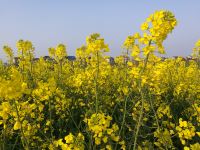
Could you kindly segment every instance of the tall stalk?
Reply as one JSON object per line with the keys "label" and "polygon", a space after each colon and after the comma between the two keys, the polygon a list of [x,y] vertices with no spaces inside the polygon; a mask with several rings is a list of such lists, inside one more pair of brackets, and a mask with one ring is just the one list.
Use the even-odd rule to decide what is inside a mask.
{"label": "tall stalk", "polygon": [[17,121],[19,121],[20,125],[20,129],[22,137],[21,141],[22,139],[22,144],[25,149],[28,150],[29,150],[29,145],[27,140],[24,134],[24,131],[22,125],[22,121],[20,119],[19,111],[17,107],[17,104],[15,100],[13,100],[16,111],[17,117]]}
{"label": "tall stalk", "polygon": [[53,144],[53,131],[52,120],[52,116],[51,103],[51,99],[49,97],[49,110],[50,124],[50,129],[51,141]]}
{"label": "tall stalk", "polygon": [[[124,104],[123,113],[123,117],[121,127],[119,133],[119,135],[121,135],[121,131],[122,132],[125,121],[126,113],[127,106],[128,96],[126,96],[128,95],[124,96]],[[125,85],[127,85],[127,68],[128,70],[127,65],[127,59],[126,61],[125,64]],[[129,57],[128,56],[128,48],[126,51],[126,59]]]}
{"label": "tall stalk", "polygon": [[99,104],[98,99],[99,101],[98,94],[98,83],[99,69],[99,54],[97,50],[96,56],[97,62],[96,63],[96,67],[97,71],[96,72],[95,85],[95,98],[96,96],[95,105],[95,112],[98,113],[98,111],[99,105],[98,107]]}
{"label": "tall stalk", "polygon": [[[144,110],[144,106],[145,96],[144,92],[142,88],[142,78],[141,78],[147,66],[148,61],[150,54],[151,53],[148,53],[146,58],[144,60],[144,66],[140,72],[140,76],[138,85],[139,87],[139,92],[141,96],[141,100],[142,104],[139,115],[138,123],[136,127],[136,131],[134,141],[134,145],[133,150],[136,150],[138,136],[142,121]],[[151,40],[150,40],[148,45],[150,46],[151,44]]]}

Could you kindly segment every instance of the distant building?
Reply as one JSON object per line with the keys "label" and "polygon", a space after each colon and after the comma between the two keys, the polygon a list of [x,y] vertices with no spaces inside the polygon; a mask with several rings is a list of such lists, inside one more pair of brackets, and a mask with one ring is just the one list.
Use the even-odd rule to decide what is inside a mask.
{"label": "distant building", "polygon": [[39,59],[40,58],[33,58],[33,62],[37,62]]}
{"label": "distant building", "polygon": [[42,58],[46,61],[53,61],[54,59],[49,56],[45,56]]}
{"label": "distant building", "polygon": [[5,66],[9,66],[10,65],[6,62],[2,64]]}
{"label": "distant building", "polygon": [[70,61],[75,61],[76,59],[76,57],[74,56],[66,56],[66,59]]}
{"label": "distant building", "polygon": [[19,59],[21,58],[17,57],[14,57],[14,65],[18,66],[19,64]]}
{"label": "distant building", "polygon": [[114,58],[113,57],[109,57],[108,59],[107,57],[107,61],[111,64],[109,65],[114,65],[115,63]]}
{"label": "distant building", "polygon": [[165,57],[161,57],[161,61],[164,61],[168,58]]}
{"label": "distant building", "polygon": [[173,56],[174,59],[176,59],[180,56]]}
{"label": "distant building", "polygon": [[125,56],[124,54],[123,59],[124,57],[124,62],[125,64],[129,62],[127,61],[130,61],[130,57],[129,56]]}
{"label": "distant building", "polygon": [[139,61],[135,60],[136,59],[131,59],[131,62],[136,66],[140,65],[139,64]]}

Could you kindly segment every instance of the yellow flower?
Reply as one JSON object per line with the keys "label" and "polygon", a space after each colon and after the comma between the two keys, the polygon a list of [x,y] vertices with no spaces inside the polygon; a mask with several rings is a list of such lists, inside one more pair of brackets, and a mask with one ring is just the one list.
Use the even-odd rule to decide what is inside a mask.
{"label": "yellow flower", "polygon": [[105,136],[104,138],[103,136],[103,142],[106,143],[107,143],[108,139],[109,138]]}
{"label": "yellow flower", "polygon": [[95,138],[95,143],[96,145],[100,145],[101,143],[101,138]]}
{"label": "yellow flower", "polygon": [[112,150],[112,147],[110,145],[106,145],[106,149],[108,150]]}
{"label": "yellow flower", "polygon": [[190,148],[186,146],[184,146],[184,150],[190,150]]}
{"label": "yellow flower", "polygon": [[49,120],[46,122],[46,126],[49,126],[51,122]]}
{"label": "yellow flower", "polygon": [[186,142],[185,140],[181,140],[181,142],[184,146]]}
{"label": "yellow flower", "polygon": [[179,122],[180,126],[181,127],[187,127],[187,121],[181,121]]}
{"label": "yellow flower", "polygon": [[196,143],[192,145],[190,145],[191,150],[199,150],[200,148],[200,143]]}
{"label": "yellow flower", "polygon": [[66,143],[72,143],[74,138],[73,134],[71,132],[69,135],[65,136],[65,139]]}
{"label": "yellow flower", "polygon": [[148,27],[148,23],[144,22],[141,26],[141,30],[147,30],[149,26]]}
{"label": "yellow flower", "polygon": [[19,121],[16,121],[14,125],[14,128],[12,129],[17,130],[21,128],[21,125]]}

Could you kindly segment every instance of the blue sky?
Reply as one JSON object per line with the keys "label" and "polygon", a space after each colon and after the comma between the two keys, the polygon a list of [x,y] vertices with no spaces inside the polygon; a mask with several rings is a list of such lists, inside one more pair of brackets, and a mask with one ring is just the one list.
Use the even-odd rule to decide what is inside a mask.
{"label": "blue sky", "polygon": [[0,58],[5,59],[2,49],[3,45],[9,45],[14,49],[16,49],[15,44],[19,39],[31,40],[36,48],[36,56],[48,55],[48,48],[54,46],[60,43],[66,44],[68,48],[68,55],[75,55],[75,49],[85,43],[85,38],[90,34],[96,32],[100,33],[101,35],[109,45],[111,52],[108,54],[112,56],[120,55],[121,51],[122,51],[121,46],[127,36],[136,32],[140,31],[140,24],[152,13],[157,10],[164,9],[172,11],[175,15],[178,21],[178,25],[173,32],[164,43],[167,52],[167,56],[176,56],[174,55],[186,56],[190,54],[195,42],[200,38],[200,21],[199,17],[200,13],[200,0],[123,0],[46,0],[0,0]]}

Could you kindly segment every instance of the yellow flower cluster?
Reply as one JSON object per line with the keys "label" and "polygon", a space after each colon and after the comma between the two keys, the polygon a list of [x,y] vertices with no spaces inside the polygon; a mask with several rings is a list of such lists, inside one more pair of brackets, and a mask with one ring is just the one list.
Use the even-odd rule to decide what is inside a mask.
{"label": "yellow flower cluster", "polygon": [[157,110],[157,114],[159,119],[163,118],[165,116],[169,117],[167,118],[172,118],[172,116],[170,111],[170,107],[167,105],[166,107],[166,104],[161,104],[159,108]]}
{"label": "yellow flower cluster", "polygon": [[86,59],[87,57],[87,52],[86,54],[87,47],[83,45],[84,46],[82,46],[76,50],[76,57],[80,59],[83,58],[81,59]]}
{"label": "yellow flower cluster", "polygon": [[170,149],[174,148],[173,147],[173,145],[170,132],[166,129],[164,131],[160,131],[157,129],[154,133],[154,137],[158,138],[157,139],[157,141],[153,143],[156,145],[156,146],[160,148],[163,147]]}
{"label": "yellow flower cluster", "polygon": [[184,120],[181,118],[179,120],[179,126],[176,127],[176,129],[178,132],[178,134],[182,144],[184,145],[186,144],[186,140],[191,140],[195,135],[195,126],[194,126],[190,123],[186,121],[182,121]]}
{"label": "yellow flower cluster", "polygon": [[63,139],[59,139],[59,140],[52,142],[54,143],[50,145],[49,148],[50,150],[54,150],[57,147],[61,147],[62,150],[84,150],[85,146],[84,145],[84,136],[80,133],[79,132],[77,136],[76,134],[76,136],[71,133],[68,134],[70,135],[65,136],[64,140],[66,141],[64,142],[63,143]]}
{"label": "yellow flower cluster", "polygon": [[174,28],[177,24],[177,22],[173,14],[169,11],[161,10],[162,11],[157,11],[149,16],[146,20],[141,26],[141,30],[146,31],[148,30],[150,32],[151,40],[152,40],[159,43],[166,39],[168,33],[170,33]]}
{"label": "yellow flower cluster", "polygon": [[[139,117],[140,114],[138,110],[140,110],[142,106],[141,103],[141,101],[138,101],[133,108],[132,116],[133,120],[137,121]],[[144,113],[149,113],[150,109],[150,104],[148,102],[144,102],[144,111],[143,109]],[[148,121],[148,119],[149,118],[145,117],[144,116],[143,121]]]}
{"label": "yellow flower cluster", "polygon": [[194,143],[196,144],[190,144],[190,147],[186,146],[184,146],[184,150],[199,150],[200,146],[200,144],[198,143]]}
{"label": "yellow flower cluster", "polygon": [[[8,100],[18,99],[22,97],[24,93],[29,93],[29,88],[28,90],[27,83],[25,82],[23,82],[22,75],[17,69],[13,68],[10,71],[10,80],[1,79],[0,77],[0,79],[1,83],[0,81],[0,96],[5,99]],[[8,90],[5,90],[6,89]]]}
{"label": "yellow flower cluster", "polygon": [[11,64],[13,61],[14,54],[12,48],[8,46],[4,46],[3,49],[7,56]]}
{"label": "yellow flower cluster", "polygon": [[195,58],[200,58],[200,40],[198,40],[195,44],[195,48],[194,46],[192,56]]}
{"label": "yellow flower cluster", "polygon": [[28,41],[20,40],[19,40],[16,45],[18,50],[18,56],[22,58],[23,59],[25,59],[25,57],[28,58],[33,57],[35,48],[33,47],[32,42],[27,40]]}
{"label": "yellow flower cluster", "polygon": [[157,11],[150,15],[146,20],[141,26],[141,30],[143,31],[143,35],[142,36],[138,33],[135,34],[127,37],[124,43],[124,47],[127,49],[131,50],[132,53],[130,54],[137,60],[141,60],[140,55],[142,52],[145,57],[146,57],[151,54],[152,55],[157,49],[160,54],[164,54],[165,52],[162,42],[166,39],[168,34],[172,31],[177,24],[176,18],[175,17],[172,12],[164,10],[159,10],[161,11]]}
{"label": "yellow flower cluster", "polygon": [[54,58],[58,61],[61,61],[63,59],[65,59],[63,58],[67,56],[66,47],[66,46],[62,44],[58,44],[56,48],[49,48],[49,55]]}
{"label": "yellow flower cluster", "polygon": [[18,50],[22,52],[23,53],[25,53],[30,50],[33,50],[34,48],[31,42],[27,40],[28,41],[20,40],[17,42],[17,46]]}
{"label": "yellow flower cluster", "polygon": [[[53,150],[66,149],[74,149],[78,150],[89,149],[100,149],[104,150],[121,149],[146,149],[190,149],[195,150],[199,148],[200,124],[200,69],[199,59],[195,57],[186,60],[182,58],[161,58],[156,55],[157,50],[163,53],[163,48],[162,43],[177,23],[173,14],[164,10],[154,12],[141,27],[142,31],[141,34],[137,33],[127,37],[123,45],[126,50],[119,56],[112,60],[105,52],[109,51],[108,45],[102,37],[97,33],[92,34],[86,38],[86,43],[76,50],[76,59],[72,61],[68,60],[65,44],[59,44],[54,48],[49,48],[49,54],[51,58],[47,57],[34,58],[34,47],[30,41],[21,40],[17,42],[18,55],[15,63],[12,62],[14,57],[12,48],[5,45],[4,50],[7,54],[9,63],[5,66],[0,60],[0,149],[49,149]],[[198,42],[195,47],[199,46]]]}
{"label": "yellow flower cluster", "polygon": [[107,149],[110,147],[108,143],[111,141],[118,142],[120,143],[118,144],[122,144],[122,147],[120,148],[124,149],[125,148],[123,140],[122,142],[119,142],[120,138],[117,134],[119,128],[117,124],[113,124],[111,127],[111,123],[112,117],[108,116],[107,116],[103,113],[98,113],[96,114],[92,114],[90,118],[85,118],[85,122],[86,122],[88,126],[88,130],[93,134],[93,138],[95,139],[95,144],[98,145],[102,144],[103,143],[105,144]]}
{"label": "yellow flower cluster", "polygon": [[87,48],[86,52],[89,54],[93,54],[96,55],[97,53],[101,54],[101,52],[108,52],[109,50],[107,43],[106,45],[103,38],[100,38],[100,34],[99,33],[95,33],[86,38],[86,42]]}

